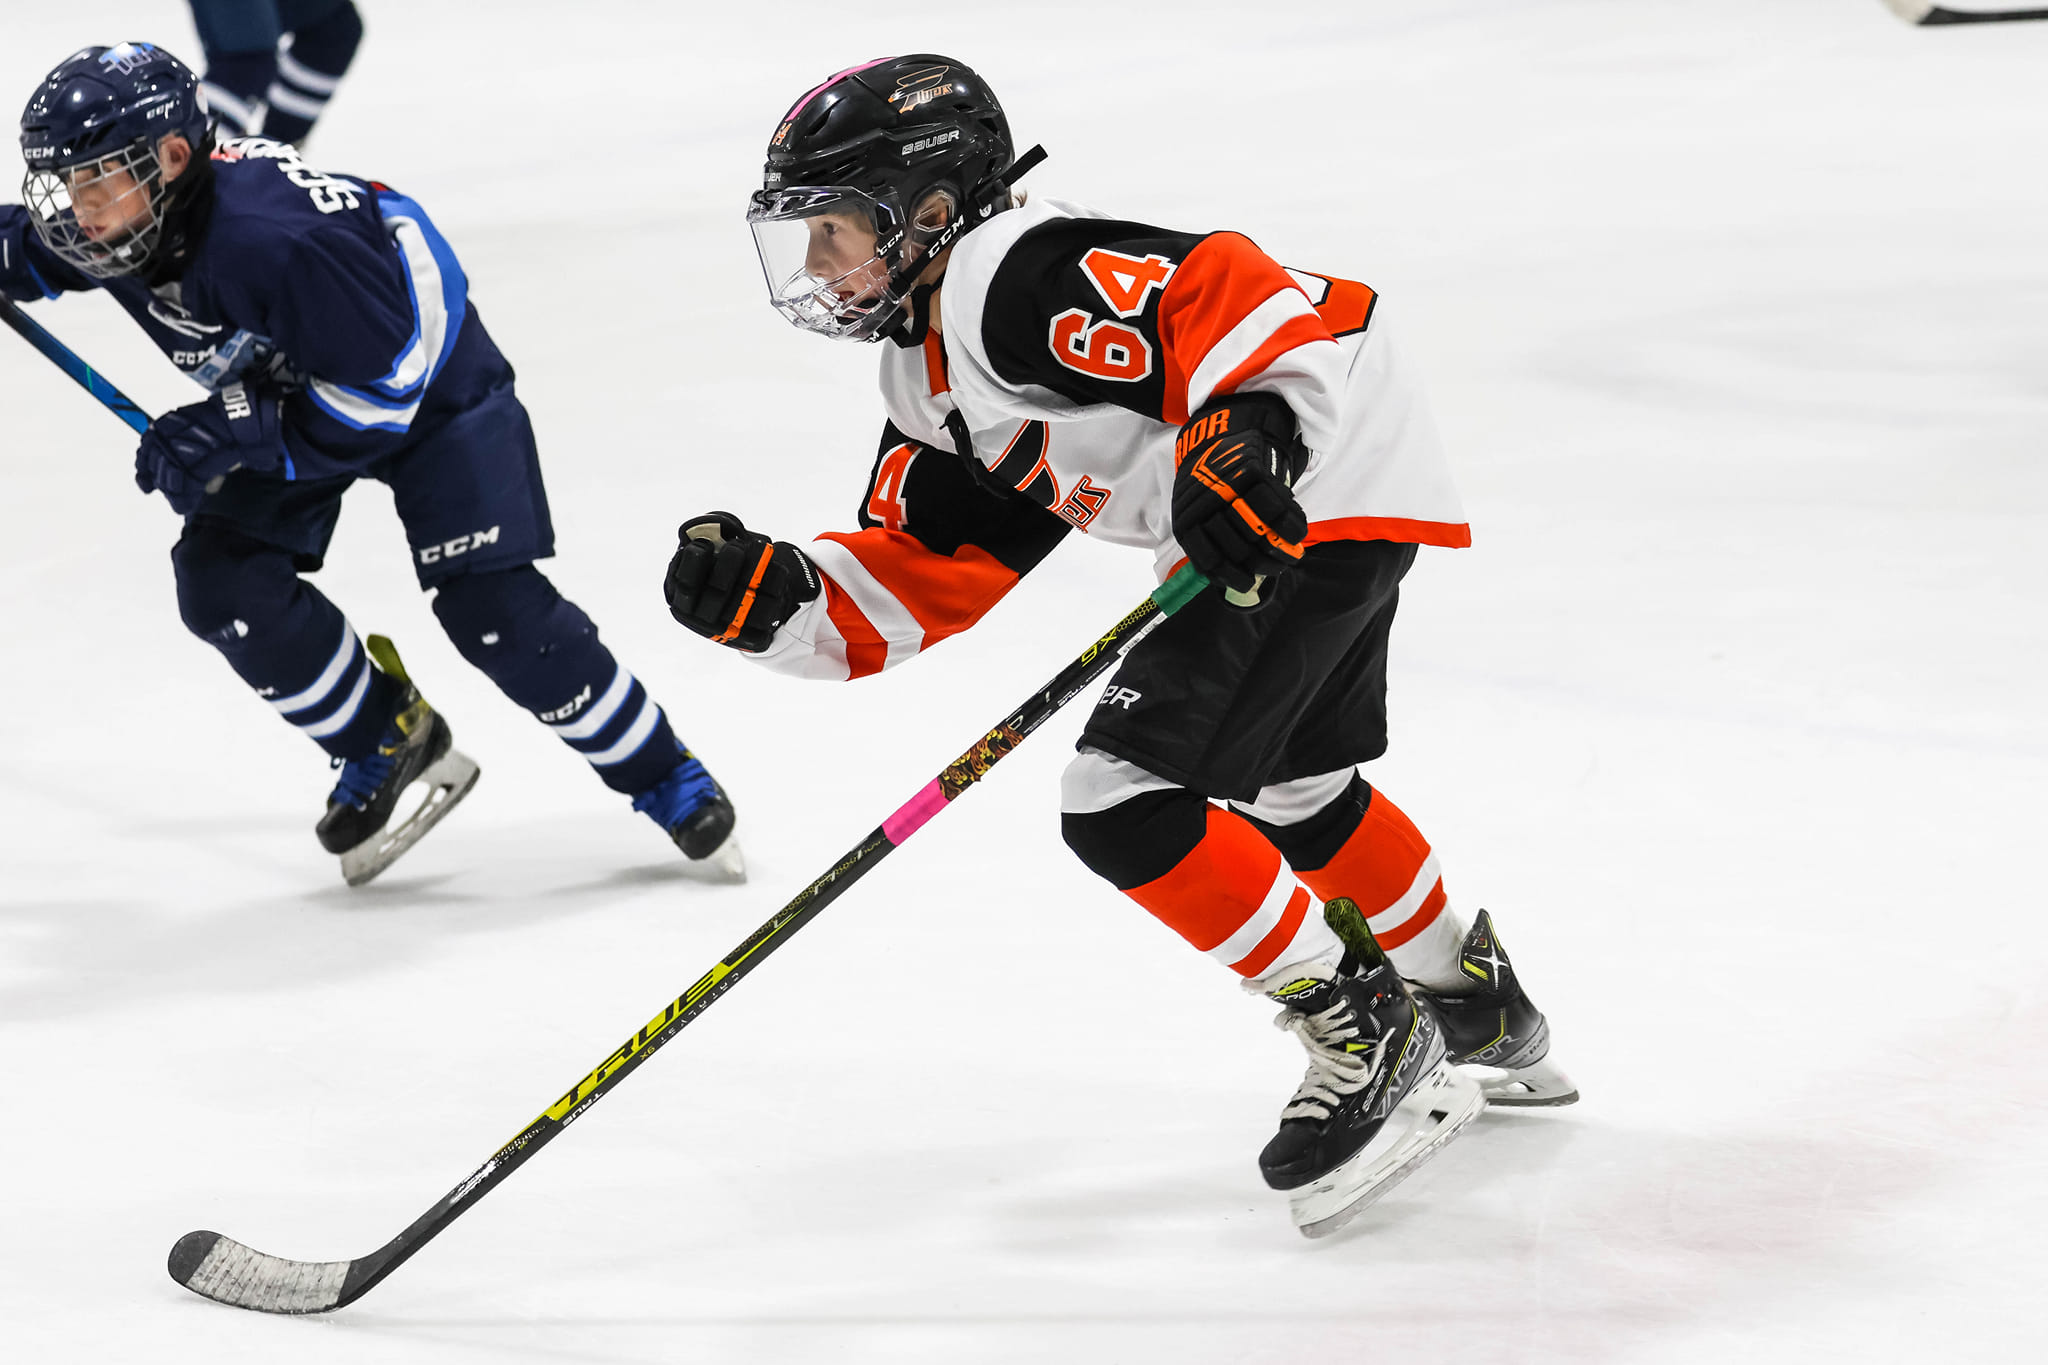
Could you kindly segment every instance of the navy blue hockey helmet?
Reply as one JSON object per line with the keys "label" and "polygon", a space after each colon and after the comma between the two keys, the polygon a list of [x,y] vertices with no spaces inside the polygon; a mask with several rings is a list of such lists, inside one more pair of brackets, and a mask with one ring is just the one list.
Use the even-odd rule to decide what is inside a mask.
{"label": "navy blue hockey helmet", "polygon": [[157,149],[165,136],[182,135],[202,167],[209,147],[207,114],[195,75],[175,57],[153,44],[132,42],[81,49],[51,71],[30,99],[21,118],[21,150],[28,169],[22,192],[40,237],[54,254],[91,277],[104,278],[136,273],[150,267],[162,236],[172,186],[166,183]]}
{"label": "navy blue hockey helmet", "polygon": [[[921,263],[1010,201],[1005,173],[1019,173],[1002,105],[975,71],[954,59],[932,53],[880,59],[836,74],[804,95],[781,119],[768,147],[762,189],[751,197],[748,215],[774,307],[799,328],[841,338],[871,340],[895,332]],[[862,245],[872,233],[873,249],[855,258],[833,251],[832,238],[851,225]]]}

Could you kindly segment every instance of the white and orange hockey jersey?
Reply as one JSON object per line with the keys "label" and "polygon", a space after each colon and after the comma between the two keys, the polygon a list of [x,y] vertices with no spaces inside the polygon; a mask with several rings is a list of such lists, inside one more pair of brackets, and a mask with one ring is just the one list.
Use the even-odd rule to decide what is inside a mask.
{"label": "white and orange hockey jersey", "polygon": [[1435,426],[1414,374],[1390,335],[1376,291],[1355,281],[1283,268],[1238,233],[1189,234],[1108,218],[1073,204],[1035,197],[963,236],[954,248],[939,297],[939,323],[920,348],[890,348],[880,378],[889,422],[855,532],[826,533],[808,549],[824,579],[823,593],[788,620],[759,661],[799,676],[857,679],[892,665],[974,624],[1071,529],[1151,550],[1162,581],[1184,557],[1171,532],[1173,441],[1190,415],[1216,399],[1251,391],[1281,396],[1294,412],[1311,459],[1293,487],[1310,522],[1306,543],[1377,539],[1461,548],[1471,539]]}

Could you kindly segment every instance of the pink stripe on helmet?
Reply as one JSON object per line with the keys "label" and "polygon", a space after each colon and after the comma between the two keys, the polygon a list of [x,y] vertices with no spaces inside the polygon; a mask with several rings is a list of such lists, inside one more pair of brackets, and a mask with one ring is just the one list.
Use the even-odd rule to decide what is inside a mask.
{"label": "pink stripe on helmet", "polygon": [[893,59],[886,57],[868,62],[835,74],[800,98],[785,116],[784,123],[794,119],[811,100],[841,79],[882,64]]}

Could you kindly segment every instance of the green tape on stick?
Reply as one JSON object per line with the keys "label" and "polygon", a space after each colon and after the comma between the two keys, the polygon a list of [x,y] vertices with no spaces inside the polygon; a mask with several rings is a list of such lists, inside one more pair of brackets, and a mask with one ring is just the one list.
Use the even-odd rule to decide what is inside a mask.
{"label": "green tape on stick", "polygon": [[1164,615],[1170,616],[1188,604],[1208,586],[1210,580],[1190,565],[1184,567],[1152,592],[1151,597]]}

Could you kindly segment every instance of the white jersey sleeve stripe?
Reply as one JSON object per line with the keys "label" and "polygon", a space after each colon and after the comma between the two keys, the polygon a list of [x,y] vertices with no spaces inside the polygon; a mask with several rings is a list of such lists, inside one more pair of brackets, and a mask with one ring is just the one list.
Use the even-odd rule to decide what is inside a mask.
{"label": "white jersey sleeve stripe", "polygon": [[851,670],[847,658],[847,642],[830,618],[825,595],[821,593],[819,597],[801,607],[775,634],[768,648],[745,656],[750,660],[779,673],[797,677],[841,681],[848,680]]}
{"label": "white jersey sleeve stripe", "polygon": [[[1256,354],[1282,325],[1294,318],[1315,315],[1315,311],[1305,295],[1295,288],[1282,288],[1255,308],[1210,348],[1190,376],[1186,407],[1191,414],[1208,403],[1218,384]],[[1334,342],[1322,342],[1335,352]]]}
{"label": "white jersey sleeve stripe", "polygon": [[809,547],[810,555],[821,571],[832,580],[874,628],[887,647],[885,669],[917,654],[923,646],[925,631],[909,610],[872,574],[847,547],[833,540],[818,540]]}

